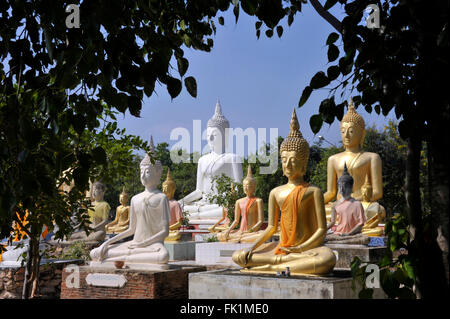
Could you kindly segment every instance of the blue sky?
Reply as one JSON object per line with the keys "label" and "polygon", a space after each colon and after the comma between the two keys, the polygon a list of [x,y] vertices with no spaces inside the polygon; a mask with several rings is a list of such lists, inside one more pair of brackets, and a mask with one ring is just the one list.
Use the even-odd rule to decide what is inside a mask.
{"label": "blue sky", "polygon": [[[217,32],[214,38],[214,46],[211,52],[201,52],[185,48],[185,56],[189,61],[189,68],[185,76],[193,76],[197,79],[198,93],[197,98],[192,98],[184,87],[181,94],[172,101],[165,87],[156,87],[156,94],[144,99],[141,118],[135,118],[127,112],[124,117],[119,116],[119,127],[125,128],[128,134],[138,135],[147,140],[151,133],[156,143],[167,142],[172,147],[178,140],[170,141],[170,131],[177,127],[184,127],[192,133],[194,120],[202,120],[202,130],[206,129],[206,123],[213,114],[217,98],[221,101],[223,114],[229,119],[231,127],[252,128],[278,128],[278,134],[284,137],[288,134],[292,110],[295,105],[303,135],[311,145],[321,134],[326,140],[336,144],[340,143],[339,124],[336,120],[331,126],[325,123],[319,133],[314,137],[309,125],[310,116],[317,113],[321,101],[328,96],[328,89],[313,92],[307,103],[301,109],[296,108],[303,89],[317,71],[325,71],[328,66],[326,40],[330,32],[335,31],[327,22],[318,15],[310,5],[304,5],[302,13],[298,14],[290,28],[283,20],[284,33],[280,39],[277,35],[267,39],[263,31],[260,39],[256,39],[255,28],[256,18],[247,15],[241,10],[237,25],[231,10],[224,13],[225,26],[217,24]],[[357,110],[364,118],[367,125],[375,125],[381,129],[389,118],[395,117],[392,113],[387,116],[366,113],[361,107]],[[343,16],[343,10],[337,5],[332,11],[340,20]],[[340,96],[336,95],[336,103],[341,103]],[[351,93],[347,93],[343,98],[348,99]],[[178,74],[175,69],[173,73],[177,78]],[[207,143],[203,140],[202,147]]]}

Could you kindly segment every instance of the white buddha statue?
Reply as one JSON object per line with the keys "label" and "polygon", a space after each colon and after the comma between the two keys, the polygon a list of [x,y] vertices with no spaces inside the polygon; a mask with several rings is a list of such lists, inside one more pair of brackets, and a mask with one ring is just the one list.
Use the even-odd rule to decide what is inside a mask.
{"label": "white buddha statue", "polygon": [[[168,198],[164,193],[157,189],[162,173],[162,166],[159,160],[152,164],[147,154],[140,164],[140,170],[141,182],[145,187],[144,191],[132,197],[131,201],[129,214],[130,214],[129,228],[116,236],[106,241],[99,247],[91,251],[90,254],[92,261],[91,266],[100,265],[105,265],[105,263],[117,261],[124,261],[130,268],[143,266],[152,268],[152,264],[158,268],[163,268],[168,262],[169,258],[169,254],[164,245],[164,240],[169,234],[169,217],[170,211]],[[121,243],[116,243],[132,235],[134,235],[132,240]],[[150,144],[151,151],[154,155],[154,149],[153,140],[151,139]]]}
{"label": "white buddha statue", "polygon": [[217,190],[213,184],[213,176],[222,176],[222,173],[229,177],[235,182],[241,182],[243,173],[241,160],[236,154],[230,153],[225,153],[225,150],[228,137],[226,130],[229,126],[229,121],[223,116],[220,103],[217,101],[215,112],[214,116],[208,121],[207,128],[207,139],[211,152],[200,157],[197,170],[197,180],[196,189],[179,201],[184,211],[188,213],[188,217],[190,221],[206,219],[212,219],[216,220],[222,218],[222,207],[208,200],[208,194],[217,194]]}

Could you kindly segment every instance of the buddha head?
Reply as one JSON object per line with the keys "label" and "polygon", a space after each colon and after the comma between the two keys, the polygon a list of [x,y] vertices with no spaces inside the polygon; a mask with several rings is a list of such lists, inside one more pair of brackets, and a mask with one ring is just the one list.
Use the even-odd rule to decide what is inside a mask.
{"label": "buddha head", "polygon": [[342,196],[344,199],[348,199],[351,196],[353,188],[354,181],[352,177],[349,173],[346,164],[344,164],[344,170],[343,174],[339,177],[338,182],[338,186],[339,192]]}
{"label": "buddha head", "polygon": [[92,193],[92,197],[94,200],[94,201],[98,202],[103,200],[106,189],[106,185],[98,181],[93,184]]}
{"label": "buddha head", "polygon": [[280,153],[282,164],[283,174],[290,179],[296,179],[305,175],[309,157],[309,145],[300,132],[298,120],[294,108],[292,115],[290,126],[290,131],[288,136],[282,143],[280,149]]}
{"label": "buddha head", "polygon": [[365,123],[363,118],[355,110],[352,98],[350,98],[348,110],[346,114],[343,117],[340,123],[340,129],[342,141],[345,148],[350,148],[357,147],[361,148],[363,144],[366,132],[365,131]]}
{"label": "buddha head", "polygon": [[163,183],[162,185],[162,189],[165,194],[168,198],[170,200],[174,198],[175,191],[176,189],[176,185],[174,181],[171,176],[170,168],[168,168],[168,171],[166,179]]}
{"label": "buddha head", "polygon": [[[161,178],[162,172],[162,166],[159,160],[157,160],[153,163],[151,162],[149,154],[146,155],[140,164],[140,172],[141,182],[146,188],[151,189],[156,188]],[[155,153],[155,148],[153,143],[153,139],[151,136],[150,141],[150,153],[154,158],[156,151]]]}
{"label": "buddha head", "polygon": [[227,130],[230,127],[229,122],[223,115],[221,109],[221,105],[218,99],[215,110],[215,113],[211,119],[209,119],[207,126],[207,132],[206,130],[208,144],[211,150],[216,153],[220,154],[224,152],[228,138],[227,134],[228,134]]}
{"label": "buddha head", "polygon": [[124,186],[122,192],[119,197],[119,203],[120,201],[121,205],[126,206],[127,202],[128,204],[129,196],[127,192],[126,191]]}
{"label": "buddha head", "polygon": [[373,189],[368,175],[366,173],[365,182],[362,186],[361,189],[362,198],[364,202],[370,202],[373,193]]}
{"label": "buddha head", "polygon": [[249,163],[248,168],[248,172],[246,177],[244,178],[243,183],[243,189],[245,194],[249,197],[250,197],[254,196],[256,189],[256,180],[252,175],[251,165]]}

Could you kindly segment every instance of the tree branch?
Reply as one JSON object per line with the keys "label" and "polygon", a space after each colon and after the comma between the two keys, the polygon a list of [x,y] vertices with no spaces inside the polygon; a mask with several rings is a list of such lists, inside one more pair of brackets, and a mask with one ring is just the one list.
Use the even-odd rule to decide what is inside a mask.
{"label": "tree branch", "polygon": [[342,31],[342,26],[340,21],[330,13],[326,10],[324,8],[320,3],[318,0],[310,0],[311,4],[318,14],[334,27],[341,35]]}

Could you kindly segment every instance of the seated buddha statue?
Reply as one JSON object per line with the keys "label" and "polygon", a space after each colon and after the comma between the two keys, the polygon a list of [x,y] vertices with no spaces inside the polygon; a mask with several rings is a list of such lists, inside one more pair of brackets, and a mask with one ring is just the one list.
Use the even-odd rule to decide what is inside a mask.
{"label": "seated buddha statue", "polygon": [[[217,233],[225,230],[229,228],[230,224],[230,220],[228,217],[228,209],[224,207],[222,209],[222,217],[215,224],[208,228],[211,234],[212,233]],[[236,197],[236,191],[234,183],[231,183],[230,188],[230,193],[232,197]]]}
{"label": "seated buddha statue", "polygon": [[345,151],[328,157],[327,170],[327,190],[324,195],[324,200],[326,207],[327,218],[329,219],[331,215],[332,200],[336,199],[339,200],[341,196],[337,190],[337,178],[342,175],[345,165],[347,165],[349,172],[354,179],[354,183],[352,197],[358,201],[362,201],[362,187],[365,181],[366,174],[372,186],[372,194],[370,201],[374,202],[382,198],[383,193],[382,176],[382,164],[379,154],[368,152],[362,150],[365,134],[365,124],[364,120],[355,110],[352,99],[350,98],[348,111],[343,117],[340,123],[340,130],[343,144]]}
{"label": "seated buddha statue", "polygon": [[[169,258],[169,254],[164,245],[164,240],[169,234],[169,218],[170,212],[169,201],[166,195],[157,189],[162,173],[162,164],[157,160],[152,164],[149,154],[146,155],[140,164],[140,173],[141,183],[145,186],[145,190],[131,198],[130,211],[130,221],[128,229],[109,239],[101,245],[90,252],[90,256],[93,262],[97,262],[101,265],[112,263],[115,261],[123,261],[131,268],[137,264],[144,264],[144,266],[159,265],[158,268],[168,263]],[[150,153],[155,154],[154,146],[151,140],[150,145]],[[117,243],[118,242],[133,235],[133,239],[125,242]]]}
{"label": "seated buddha statue", "polygon": [[358,201],[351,197],[353,186],[353,177],[348,172],[345,164],[343,173],[338,180],[338,186],[341,197],[333,204],[330,224],[327,225],[327,229],[330,229],[329,234],[326,235],[325,242],[330,243],[363,244],[368,243],[369,238],[361,233],[362,228],[366,221],[363,207],[360,201]]}
{"label": "seated buddha statue", "polygon": [[[250,248],[236,251],[231,255],[234,262],[244,268],[243,272],[275,274],[289,267],[291,274],[318,275],[325,275],[332,271],[337,260],[331,249],[322,245],[327,229],[323,199],[323,195],[320,189],[309,185],[303,180],[306,170],[309,157],[309,145],[300,132],[297,117],[294,109],[292,116],[289,135],[281,144],[280,151],[283,173],[288,179],[287,184],[273,188],[269,195],[268,210],[268,226]],[[267,242],[277,230],[279,219],[281,226],[280,242]]]}
{"label": "seated buddha statue", "polygon": [[171,176],[170,168],[169,167],[167,174],[166,180],[162,183],[162,189],[165,195],[168,197],[170,210],[169,229],[169,236],[164,241],[177,241],[181,238],[181,234],[179,231],[183,218],[183,216],[180,204],[174,199],[174,195],[176,190],[176,185],[174,181]]}
{"label": "seated buddha statue", "polygon": [[117,234],[123,232],[128,228],[129,224],[129,207],[127,204],[129,200],[129,196],[126,192],[124,186],[122,192],[119,197],[119,201],[121,204],[116,209],[116,215],[114,221],[113,221],[105,226],[105,229],[107,233]]}
{"label": "seated buddha statue", "polygon": [[[248,166],[248,173],[246,177],[243,181],[243,186],[244,192],[247,196],[236,201],[235,206],[235,217],[233,222],[229,228],[217,234],[218,239],[223,242],[228,242],[245,243],[252,242],[258,238],[261,234],[263,232],[259,230],[264,221],[264,208],[262,199],[254,196],[256,189],[256,179],[253,178],[250,163]],[[237,225],[240,225],[238,230],[235,229]]]}
{"label": "seated buddha statue", "polygon": [[218,204],[210,202],[207,195],[217,194],[217,190],[213,182],[213,177],[224,174],[229,177],[235,182],[240,182],[242,179],[242,166],[241,159],[235,154],[225,152],[225,148],[228,137],[229,122],[222,113],[219,100],[216,105],[215,113],[213,117],[209,119],[206,132],[208,144],[211,150],[211,152],[200,157],[198,163],[196,189],[179,201],[184,211],[188,213],[188,217],[190,221],[209,219],[210,220],[216,220],[220,219],[223,213],[223,209]]}
{"label": "seated buddha statue", "polygon": [[384,232],[383,228],[378,225],[384,222],[386,217],[386,212],[384,207],[377,202],[373,202],[370,200],[372,197],[372,187],[369,179],[366,174],[366,180],[362,188],[362,194],[363,198],[361,202],[365,212],[366,222],[362,229],[362,233],[368,236],[374,237],[383,236]]}
{"label": "seated buddha statue", "polygon": [[[110,206],[104,199],[104,195],[106,190],[106,186],[100,182],[95,182],[93,185],[91,197],[95,201],[92,203],[93,209],[89,208],[88,210],[91,232],[88,234],[83,230],[76,231],[71,235],[67,241],[67,243],[78,241],[91,242],[100,242],[104,240],[106,235],[105,227],[109,218]],[[80,228],[79,224],[76,228]]]}

